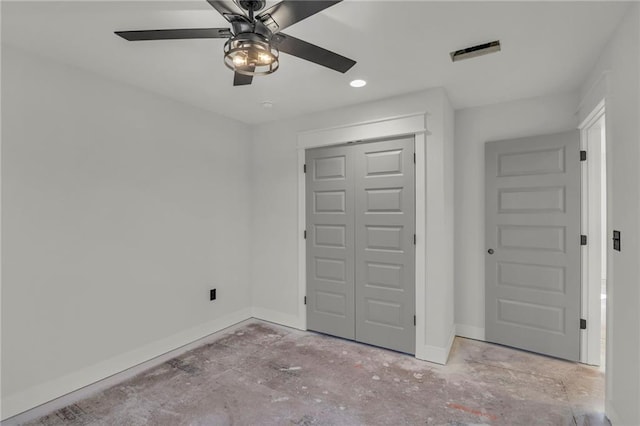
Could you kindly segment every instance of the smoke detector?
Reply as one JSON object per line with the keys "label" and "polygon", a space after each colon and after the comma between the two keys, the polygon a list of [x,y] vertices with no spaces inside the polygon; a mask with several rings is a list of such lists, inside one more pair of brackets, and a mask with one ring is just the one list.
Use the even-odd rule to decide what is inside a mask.
{"label": "smoke detector", "polygon": [[493,53],[500,51],[501,49],[500,40],[490,42],[481,44],[450,52],[450,55],[453,62],[456,62],[461,60],[468,59]]}

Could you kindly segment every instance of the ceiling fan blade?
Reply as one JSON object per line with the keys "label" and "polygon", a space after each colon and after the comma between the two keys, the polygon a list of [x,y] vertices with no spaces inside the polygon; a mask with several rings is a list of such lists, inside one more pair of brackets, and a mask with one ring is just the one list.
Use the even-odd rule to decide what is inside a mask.
{"label": "ceiling fan blade", "polygon": [[261,13],[257,18],[265,24],[271,31],[275,32],[280,31],[300,21],[342,1],[343,0],[328,0],[324,1],[312,0],[284,0]]}
{"label": "ceiling fan blade", "polygon": [[196,28],[192,29],[170,29],[150,30],[116,31],[115,34],[129,41],[158,40],[181,39],[194,39],[217,38],[228,38],[232,36],[230,29],[226,28]]}
{"label": "ceiling fan blade", "polygon": [[207,0],[208,3],[230,22],[232,22],[232,16],[241,15],[239,10],[233,1],[226,0]]}
{"label": "ceiling fan blade", "polygon": [[356,61],[320,47],[283,33],[279,33],[276,38],[277,42],[276,46],[280,51],[323,66],[344,73],[356,64]]}
{"label": "ceiling fan blade", "polygon": [[[253,76],[251,76],[235,72],[234,74],[234,78],[233,85],[236,86],[250,85],[252,82]],[[253,72],[255,69],[255,67],[248,66],[246,70]]]}

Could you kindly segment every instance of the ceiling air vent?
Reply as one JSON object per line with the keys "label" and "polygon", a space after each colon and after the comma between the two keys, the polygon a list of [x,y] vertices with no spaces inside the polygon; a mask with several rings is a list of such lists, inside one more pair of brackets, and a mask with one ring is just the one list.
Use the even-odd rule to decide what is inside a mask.
{"label": "ceiling air vent", "polygon": [[453,62],[476,57],[500,51],[501,50],[500,41],[496,40],[491,42],[481,44],[454,51],[450,53],[451,58]]}

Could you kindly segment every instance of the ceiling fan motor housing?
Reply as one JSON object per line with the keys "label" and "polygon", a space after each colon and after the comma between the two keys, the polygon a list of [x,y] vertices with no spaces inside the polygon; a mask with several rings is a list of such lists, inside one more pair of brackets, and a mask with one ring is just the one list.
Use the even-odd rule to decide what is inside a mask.
{"label": "ceiling fan motor housing", "polygon": [[256,20],[252,22],[243,18],[242,16],[238,15],[239,19],[235,19],[231,21],[231,24],[233,29],[233,33],[237,36],[241,34],[246,34],[251,33],[256,34],[262,37],[268,41],[272,39],[273,33],[265,24],[260,21]]}

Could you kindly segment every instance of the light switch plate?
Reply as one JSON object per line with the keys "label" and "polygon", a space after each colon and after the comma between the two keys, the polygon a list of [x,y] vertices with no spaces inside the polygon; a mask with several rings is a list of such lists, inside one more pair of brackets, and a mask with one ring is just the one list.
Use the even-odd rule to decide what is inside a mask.
{"label": "light switch plate", "polygon": [[613,249],[617,251],[621,251],[621,235],[620,231],[614,230],[613,233]]}

